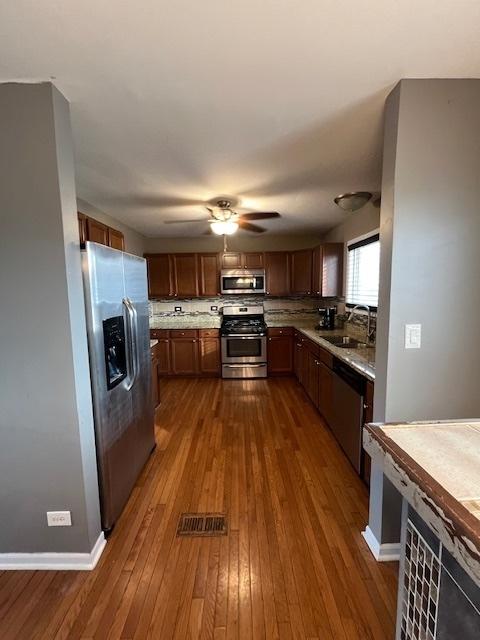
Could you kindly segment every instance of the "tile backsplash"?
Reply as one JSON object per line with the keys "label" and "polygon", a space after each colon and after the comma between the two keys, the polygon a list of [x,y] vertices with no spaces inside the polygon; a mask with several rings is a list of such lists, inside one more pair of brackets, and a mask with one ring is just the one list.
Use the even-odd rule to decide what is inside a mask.
{"label": "tile backsplash", "polygon": [[[150,318],[172,316],[206,314],[217,316],[225,305],[244,305],[263,304],[265,313],[315,313],[318,308],[328,304],[335,304],[336,300],[300,296],[284,298],[272,298],[265,296],[258,295],[238,296],[231,295],[206,298],[197,298],[150,300]],[[181,307],[181,311],[175,311],[175,307]],[[211,306],[216,306],[218,310],[212,310]]]}

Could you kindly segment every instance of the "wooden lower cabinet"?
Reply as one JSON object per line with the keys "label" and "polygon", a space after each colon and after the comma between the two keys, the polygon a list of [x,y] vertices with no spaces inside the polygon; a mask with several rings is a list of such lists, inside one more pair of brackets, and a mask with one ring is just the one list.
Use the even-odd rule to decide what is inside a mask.
{"label": "wooden lower cabinet", "polygon": [[293,371],[293,330],[289,327],[284,328],[268,328],[267,353],[268,375],[290,375]]}
{"label": "wooden lower cabinet", "polygon": [[171,375],[197,375],[199,372],[198,335],[196,330],[172,330],[170,333],[170,348],[171,370]]}
{"label": "wooden lower cabinet", "polygon": [[320,361],[319,368],[319,401],[318,410],[321,412],[327,423],[330,423],[332,417],[333,405],[333,372],[325,363]]}
{"label": "wooden lower cabinet", "polygon": [[221,367],[220,360],[220,339],[218,329],[204,329],[199,331],[199,358],[200,374],[207,376],[219,376]]}
{"label": "wooden lower cabinet", "polygon": [[[373,421],[373,410],[374,388],[374,382],[368,381],[366,387],[366,393],[364,405],[364,422],[365,424]],[[370,487],[371,459],[367,452],[363,449],[362,454],[361,474],[364,481]]]}
{"label": "wooden lower cabinet", "polygon": [[157,346],[158,368],[160,377],[169,376],[220,376],[220,341],[218,329],[209,329],[197,330],[193,329],[177,330],[152,329],[150,333],[151,338],[159,340]]}
{"label": "wooden lower cabinet", "polygon": [[152,400],[154,409],[157,408],[160,403],[160,380],[159,382],[160,374],[159,369],[158,344],[151,347],[151,378]]}

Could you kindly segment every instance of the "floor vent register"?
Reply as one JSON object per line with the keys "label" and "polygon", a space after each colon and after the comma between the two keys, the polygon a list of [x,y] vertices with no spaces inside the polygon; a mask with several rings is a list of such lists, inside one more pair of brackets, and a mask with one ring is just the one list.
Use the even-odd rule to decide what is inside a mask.
{"label": "floor vent register", "polygon": [[218,536],[222,536],[227,535],[227,519],[225,513],[184,513],[181,514],[177,530],[177,536],[199,537]]}

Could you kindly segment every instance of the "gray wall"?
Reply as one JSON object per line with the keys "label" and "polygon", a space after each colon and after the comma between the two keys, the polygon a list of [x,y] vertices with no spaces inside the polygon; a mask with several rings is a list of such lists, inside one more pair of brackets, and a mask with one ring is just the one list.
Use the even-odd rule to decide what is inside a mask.
{"label": "gray wall", "polygon": [[[240,232],[228,238],[228,251],[261,251],[292,250],[313,247],[321,242],[320,236],[306,235],[277,235],[268,233],[256,235],[247,235]],[[223,251],[223,238],[218,236],[209,236],[196,238],[146,238],[145,246],[147,252],[180,252]]]}
{"label": "gray wall", "polygon": [[[480,307],[480,252],[478,248],[480,233],[479,199],[480,159],[480,80],[402,80],[388,98],[386,112],[381,218],[381,258],[374,411],[374,421],[402,421],[480,417],[480,395],[477,388],[480,374],[478,315]],[[400,507],[399,497],[374,469],[372,476],[370,500],[370,527],[380,542],[398,542]],[[406,350],[403,344],[406,323],[420,323],[422,327],[422,349]]]}
{"label": "gray wall", "polygon": [[368,203],[358,211],[346,214],[345,221],[331,229],[324,237],[324,241],[329,242],[346,242],[352,239],[366,234],[379,228],[380,222],[380,209],[374,206],[370,203]]}
{"label": "gray wall", "polygon": [[77,198],[77,204],[78,210],[107,225],[124,233],[125,251],[137,255],[142,256],[145,251],[145,244],[147,240],[144,236],[130,227],[120,222],[116,219],[81,198]]}
{"label": "gray wall", "polygon": [[[50,83],[38,84],[0,84],[0,205],[2,229],[0,236],[0,350],[1,356],[0,413],[0,552],[89,552],[100,533],[100,524],[92,409],[75,196],[73,150],[67,102]],[[47,510],[71,510],[73,527],[47,528],[46,515]]]}
{"label": "gray wall", "polygon": [[[468,418],[480,416],[478,337],[478,315],[480,307],[480,253],[479,249],[480,227],[479,203],[480,167],[480,80],[403,80],[395,92],[387,110],[386,150],[381,218],[382,256],[377,348],[377,362],[379,381],[375,402],[375,418],[390,421],[403,420]],[[404,328],[406,323],[422,323],[422,349],[404,350]]]}

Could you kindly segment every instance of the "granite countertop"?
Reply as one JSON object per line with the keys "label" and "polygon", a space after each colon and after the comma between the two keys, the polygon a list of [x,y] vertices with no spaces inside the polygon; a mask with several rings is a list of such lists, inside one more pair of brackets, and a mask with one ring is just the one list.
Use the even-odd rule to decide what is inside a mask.
{"label": "granite countertop", "polygon": [[[348,349],[336,347],[324,339],[328,336],[341,335],[350,335],[364,342],[365,338],[364,333],[356,334],[349,330],[340,329],[325,331],[313,329],[318,321],[316,314],[302,313],[273,313],[265,312],[265,319],[268,327],[292,327],[299,331],[370,380],[375,380],[375,347],[356,349]],[[221,323],[221,316],[205,313],[185,314],[156,317],[152,318],[150,328],[155,329],[182,329],[189,328],[193,329],[214,328],[219,328]]]}
{"label": "granite countertop", "polygon": [[480,587],[480,422],[460,421],[428,423],[424,422],[398,424],[371,424],[364,429],[364,447],[376,462],[381,464],[385,474],[419,514],[429,525],[444,545],[454,556],[476,583]]}

